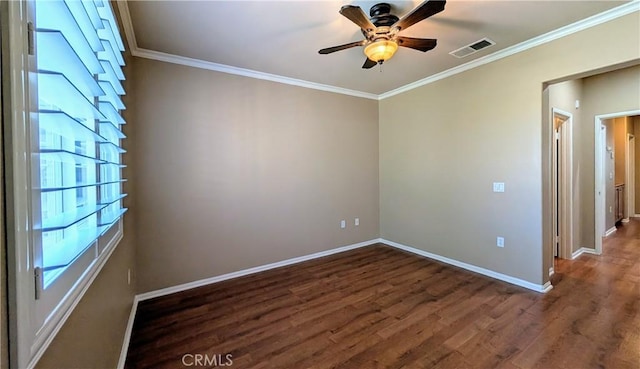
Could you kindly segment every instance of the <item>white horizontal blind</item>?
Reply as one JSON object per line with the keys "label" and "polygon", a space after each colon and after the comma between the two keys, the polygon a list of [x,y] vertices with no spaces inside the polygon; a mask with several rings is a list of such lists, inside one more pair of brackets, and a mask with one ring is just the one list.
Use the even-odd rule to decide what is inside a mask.
{"label": "white horizontal blind", "polygon": [[91,251],[96,258],[103,250],[98,245],[100,239],[122,216],[126,210],[122,205],[122,200],[126,195],[122,193],[122,153],[121,140],[125,137],[120,129],[125,122],[120,113],[125,107],[122,100],[124,75],[122,71],[124,47],[109,2],[99,0],[48,0],[36,2],[35,31],[38,108],[32,131],[39,132],[34,152],[34,167],[39,167],[33,177],[34,191],[39,194],[39,211],[34,211],[34,225],[37,232],[34,252],[36,264],[40,264],[43,272],[43,286],[45,290],[64,274],[74,262],[88,259],[79,257]]}

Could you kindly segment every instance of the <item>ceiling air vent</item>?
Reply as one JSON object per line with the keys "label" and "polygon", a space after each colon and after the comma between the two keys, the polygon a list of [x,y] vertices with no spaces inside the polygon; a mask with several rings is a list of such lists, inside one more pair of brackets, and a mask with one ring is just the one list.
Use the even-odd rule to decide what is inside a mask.
{"label": "ceiling air vent", "polygon": [[477,52],[478,51],[493,45],[495,45],[495,42],[487,38],[482,39],[477,41],[473,43],[448,53],[458,58],[463,58]]}

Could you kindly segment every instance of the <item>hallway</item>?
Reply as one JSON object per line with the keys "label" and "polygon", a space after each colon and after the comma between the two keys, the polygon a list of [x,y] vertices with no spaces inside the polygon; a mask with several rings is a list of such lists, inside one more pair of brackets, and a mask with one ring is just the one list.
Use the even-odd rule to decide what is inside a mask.
{"label": "hallway", "polygon": [[[555,274],[552,278],[554,289],[541,300],[540,313],[545,312],[546,319],[552,319],[557,314],[548,314],[554,309],[559,317],[544,330],[549,333],[548,340],[538,340],[522,354],[538,366],[547,362],[549,368],[571,367],[590,368],[596,367],[617,368],[640,368],[640,219],[632,219],[629,223],[619,226],[616,232],[603,240],[603,255],[584,254],[574,260],[555,260]],[[536,360],[536,353],[540,354]]]}

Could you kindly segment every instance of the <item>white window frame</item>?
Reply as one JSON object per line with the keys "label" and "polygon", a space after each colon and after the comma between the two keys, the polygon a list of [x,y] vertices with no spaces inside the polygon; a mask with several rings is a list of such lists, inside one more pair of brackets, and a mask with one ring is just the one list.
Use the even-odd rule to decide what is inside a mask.
{"label": "white window frame", "polygon": [[113,252],[124,235],[122,218],[107,232],[114,234],[107,244],[101,247],[105,250],[92,260],[87,268],[42,325],[36,324],[36,310],[33,244],[32,205],[31,167],[30,162],[31,153],[30,138],[30,102],[34,101],[29,86],[29,60],[28,23],[33,20],[33,0],[17,0],[15,1],[1,1],[0,8],[2,31],[2,67],[7,82],[3,82],[4,101],[2,122],[6,133],[3,144],[5,163],[6,212],[9,321],[10,338],[9,342],[10,366],[18,368],[31,368],[35,366],[77,305]]}

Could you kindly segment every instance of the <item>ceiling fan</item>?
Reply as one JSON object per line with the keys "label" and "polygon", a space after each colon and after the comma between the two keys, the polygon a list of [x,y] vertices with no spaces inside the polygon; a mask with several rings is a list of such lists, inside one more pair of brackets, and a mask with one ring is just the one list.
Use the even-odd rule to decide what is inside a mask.
{"label": "ceiling fan", "polygon": [[365,39],[358,41],[319,50],[319,54],[327,54],[359,46],[364,46],[364,52],[367,57],[362,68],[369,69],[377,64],[381,64],[392,57],[399,46],[406,47],[425,52],[436,48],[437,39],[424,39],[401,36],[398,34],[413,25],[444,10],[446,0],[427,0],[401,18],[389,13],[392,7],[387,3],[379,3],[370,8],[370,20],[359,6],[347,5],[343,6],[338,12],[360,27]]}

